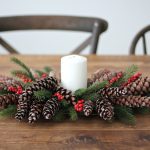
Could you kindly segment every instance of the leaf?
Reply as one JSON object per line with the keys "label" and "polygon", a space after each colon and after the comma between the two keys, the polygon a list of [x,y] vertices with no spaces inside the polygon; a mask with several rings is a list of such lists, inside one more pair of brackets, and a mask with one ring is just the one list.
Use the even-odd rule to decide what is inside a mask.
{"label": "leaf", "polygon": [[35,80],[29,68],[21,61],[15,57],[12,57],[11,60],[12,61],[18,65],[27,72],[29,77],[33,80]]}
{"label": "leaf", "polygon": [[75,96],[79,97],[83,97],[84,95],[88,95],[92,93],[95,93],[106,86],[108,83],[108,81],[104,81],[102,82],[97,82],[90,86],[86,89],[80,89],[76,91],[75,92]]}
{"label": "leaf", "polygon": [[52,96],[52,92],[48,90],[44,89],[43,90],[35,91],[34,90],[34,95],[35,99],[39,101],[43,101],[47,100]]}
{"label": "leaf", "polygon": [[16,112],[16,105],[9,105],[8,108],[4,109],[0,111],[0,119],[14,116]]}
{"label": "leaf", "polygon": [[122,122],[126,124],[133,125],[135,125],[136,121],[136,120],[133,114],[132,115],[132,110],[129,108],[122,106],[117,105],[114,107],[115,117],[115,118]]}
{"label": "leaf", "polygon": [[43,70],[47,73],[49,74],[53,69],[51,67],[47,66],[45,66]]}
{"label": "leaf", "polygon": [[78,114],[77,113],[73,107],[71,107],[67,110],[69,111],[70,120],[75,121],[78,119]]}

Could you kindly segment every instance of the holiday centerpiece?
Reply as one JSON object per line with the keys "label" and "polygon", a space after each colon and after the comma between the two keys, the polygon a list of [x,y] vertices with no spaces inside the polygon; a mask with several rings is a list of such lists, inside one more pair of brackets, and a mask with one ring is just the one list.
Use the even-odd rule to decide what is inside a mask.
{"label": "holiday centerpiece", "polygon": [[109,122],[117,119],[125,123],[131,124],[135,124],[135,114],[140,113],[144,114],[149,113],[150,109],[150,99],[149,95],[150,89],[150,77],[144,77],[141,73],[137,72],[138,68],[134,65],[131,66],[124,71],[115,71],[104,69],[100,69],[95,72],[87,79],[87,59],[83,57],[75,55],[67,56],[61,59],[61,78],[59,79],[54,72],[50,67],[46,67],[42,70],[35,70],[31,69],[21,61],[16,58],[12,58],[11,60],[22,68],[19,70],[14,70],[11,72],[14,77],[0,76],[0,117],[15,116],[16,119],[20,120],[27,119],[29,123],[33,123],[41,118],[59,121],[69,118],[72,120],[77,120],[80,116],[91,117],[98,115],[101,119],[109,121]]}

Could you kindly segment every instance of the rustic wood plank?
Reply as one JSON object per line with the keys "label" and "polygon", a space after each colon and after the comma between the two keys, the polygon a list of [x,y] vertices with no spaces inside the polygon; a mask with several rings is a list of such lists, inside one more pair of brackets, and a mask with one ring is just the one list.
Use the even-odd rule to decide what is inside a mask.
{"label": "rustic wood plank", "polygon": [[[128,149],[133,150],[150,150],[150,115],[141,116],[139,114],[137,117],[137,124],[134,126],[125,125],[118,122],[108,123],[102,120],[97,117],[77,120],[79,121],[73,122],[67,120],[63,122],[58,122],[44,121],[42,120],[30,126],[27,121],[19,122],[13,118],[5,119],[0,120],[0,150],[8,150],[12,149],[19,150],[33,149],[40,150],[50,150],[48,149],[57,150],[59,149],[64,150],[77,150],[81,149],[85,150],[89,149],[96,150],[124,150]],[[144,72],[145,76],[150,74],[150,56],[94,56],[90,55],[92,56],[88,56],[88,68],[90,73],[99,68],[107,68],[119,70],[124,69],[131,64],[135,64],[139,66],[140,71]],[[59,72],[60,66],[60,60],[61,56],[24,56],[16,56],[21,59],[26,63],[33,68],[40,69],[47,65],[51,66]],[[0,56],[0,74],[8,75],[11,69],[17,68],[15,67],[17,66],[10,62],[10,56],[2,55],[4,56]]]}

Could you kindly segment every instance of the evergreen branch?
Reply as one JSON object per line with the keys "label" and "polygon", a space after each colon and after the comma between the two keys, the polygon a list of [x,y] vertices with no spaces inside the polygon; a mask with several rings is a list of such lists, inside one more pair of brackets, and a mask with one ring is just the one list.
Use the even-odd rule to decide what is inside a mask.
{"label": "evergreen branch", "polygon": [[68,106],[68,104],[66,100],[62,100],[61,103],[63,108]]}
{"label": "evergreen branch", "polygon": [[21,76],[25,76],[25,77],[30,79],[30,78],[29,74],[25,71],[21,70],[13,70],[12,72],[11,70],[11,74],[15,77],[23,79],[21,77]]}
{"label": "evergreen branch", "polygon": [[108,83],[108,81],[104,81],[102,82],[97,82],[93,84],[86,89],[80,89],[76,91],[75,92],[75,96],[78,97],[83,97],[85,95],[90,95],[91,93],[95,93],[99,91],[101,89],[105,87]]}
{"label": "evergreen branch", "polygon": [[16,110],[16,105],[9,105],[8,108],[5,109],[0,111],[0,119],[3,118],[11,117],[15,115],[17,108]]}
{"label": "evergreen branch", "polygon": [[134,116],[131,112],[132,112],[132,110],[126,107],[117,105],[114,107],[115,117],[115,118],[126,124],[133,125],[135,125],[136,121],[135,117]]}
{"label": "evergreen branch", "polygon": [[138,67],[135,65],[131,65],[131,66],[127,68],[123,74],[123,77],[121,78],[111,86],[115,87],[120,86],[122,83],[127,82],[129,78],[133,76],[138,70]]}
{"label": "evergreen branch", "polygon": [[136,113],[144,115],[145,114],[149,114],[150,112],[150,108],[144,107],[140,107],[138,108],[134,108],[134,113],[138,114]]}
{"label": "evergreen branch", "polygon": [[64,115],[63,111],[58,111],[53,118],[54,121],[63,121],[65,118],[65,113]]}
{"label": "evergreen branch", "polygon": [[39,76],[40,77],[46,72],[39,70],[35,70],[35,71]]}
{"label": "evergreen branch", "polygon": [[70,120],[75,121],[78,119],[78,115],[74,108],[73,107],[69,107],[68,111],[69,111]]}
{"label": "evergreen branch", "polygon": [[29,77],[33,80],[35,80],[30,70],[23,62],[18,59],[14,57],[10,59],[12,60],[10,61],[12,61],[17,64],[21,67],[27,72]]}
{"label": "evergreen branch", "polygon": [[34,90],[34,95],[35,99],[39,101],[43,101],[47,100],[52,96],[52,92],[48,90],[44,89],[43,90],[35,91]]}
{"label": "evergreen branch", "polygon": [[9,94],[10,93],[11,95],[12,92],[5,90],[0,90],[0,95]]}
{"label": "evergreen branch", "polygon": [[47,73],[49,74],[53,69],[51,67],[47,66],[45,66],[43,70]]}

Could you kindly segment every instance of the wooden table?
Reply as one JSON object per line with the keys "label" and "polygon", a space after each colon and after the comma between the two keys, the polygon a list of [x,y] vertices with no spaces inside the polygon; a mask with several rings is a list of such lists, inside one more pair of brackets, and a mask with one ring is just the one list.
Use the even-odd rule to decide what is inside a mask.
{"label": "wooden table", "polygon": [[[111,124],[99,119],[85,119],[79,120],[75,122],[66,121],[59,123],[47,121],[42,122],[38,122],[32,125],[25,122],[18,122],[12,118],[8,119],[0,120],[0,150],[5,150],[9,149],[20,150],[34,149],[39,150],[59,150],[57,149],[66,150],[77,150],[81,149],[88,150],[86,149],[99,150],[150,150],[150,115],[145,116],[137,116],[137,122],[136,126],[130,126],[115,122]],[[130,56],[88,56],[88,68],[90,73],[99,68],[107,68],[119,70],[124,69],[131,64],[135,64],[139,66],[139,70],[145,74],[145,75],[149,75],[150,71],[150,56],[136,56],[138,57]],[[33,68],[40,69],[47,65],[51,66],[58,71],[60,68],[60,56],[16,56],[22,59],[25,63],[29,65]],[[12,64],[9,60],[11,56],[0,56],[0,74],[8,75],[11,69],[16,68],[16,65]]]}

